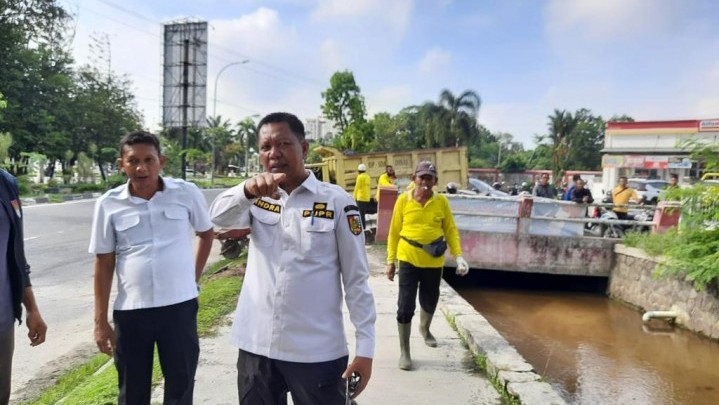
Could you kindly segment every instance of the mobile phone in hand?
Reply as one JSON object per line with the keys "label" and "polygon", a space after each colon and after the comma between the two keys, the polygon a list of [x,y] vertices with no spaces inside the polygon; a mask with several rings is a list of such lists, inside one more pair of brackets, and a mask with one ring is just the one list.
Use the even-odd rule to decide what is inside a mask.
{"label": "mobile phone in hand", "polygon": [[346,398],[346,405],[351,405],[356,403],[352,400],[352,396],[356,391],[359,386],[360,380],[360,375],[356,373],[352,373],[346,381],[346,390],[345,394]]}

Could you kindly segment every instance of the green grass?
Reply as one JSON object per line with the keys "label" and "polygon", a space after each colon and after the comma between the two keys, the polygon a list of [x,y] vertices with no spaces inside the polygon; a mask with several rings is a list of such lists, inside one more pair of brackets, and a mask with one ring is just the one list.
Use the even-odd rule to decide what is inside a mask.
{"label": "green grass", "polygon": [[195,183],[198,187],[203,188],[231,187],[239,184],[246,179],[244,177],[214,177],[214,183],[211,183],[209,179],[197,177],[197,178],[189,176],[187,180]]}
{"label": "green grass", "polygon": [[[473,354],[474,365],[479,372],[489,379],[491,383],[500,395],[503,405],[522,405],[521,401],[516,397],[510,394],[500,379],[496,376],[489,375],[486,356],[482,354]],[[458,330],[455,317],[451,315],[446,315],[446,319],[452,328],[456,332],[465,348],[469,349],[466,339]]]}
{"label": "green grass", "polygon": [[[118,394],[117,381],[117,373],[111,359],[103,354],[98,354],[87,362],[69,371],[59,379],[55,385],[44,392],[38,399],[25,404],[30,405],[48,405],[56,403],[62,399],[62,405],[108,405],[116,403]],[[202,291],[199,298],[200,304],[198,315],[198,333],[202,336],[207,336],[214,331],[223,317],[234,310],[236,301],[243,282],[242,276],[218,274],[219,270],[230,263],[236,265],[245,261],[243,257],[232,261],[222,260],[210,266],[202,280]],[[158,359],[155,355],[153,374],[154,383],[159,382],[162,377]],[[105,368],[101,367],[106,364]]]}

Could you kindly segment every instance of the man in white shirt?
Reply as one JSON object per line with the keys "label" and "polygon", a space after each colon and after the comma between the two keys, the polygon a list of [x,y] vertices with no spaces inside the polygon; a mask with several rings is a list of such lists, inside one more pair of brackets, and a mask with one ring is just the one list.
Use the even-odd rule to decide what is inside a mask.
{"label": "man in white shirt", "polygon": [[[375,338],[374,324],[376,317],[373,297],[368,283],[369,271],[359,210],[351,196],[338,186],[318,181],[304,165],[308,150],[303,124],[296,116],[286,113],[273,113],[263,118],[258,125],[259,158],[266,171],[219,195],[211,206],[212,222],[223,228],[251,228],[247,269],[233,324],[232,341],[239,348],[238,365],[238,393],[241,404],[286,404],[288,391],[295,405],[345,405],[345,380],[354,373],[360,377],[359,385],[352,397],[356,397],[366,387],[371,375]],[[343,326],[342,305],[342,290],[351,320],[356,330],[355,359],[348,365],[349,354]]]}
{"label": "man in white shirt", "polygon": [[[207,260],[213,239],[213,231],[204,197],[193,183],[159,176],[165,162],[157,136],[143,131],[128,133],[121,141],[119,167],[130,178],[127,183],[107,192],[96,201],[89,252],[96,254],[95,273],[95,342],[102,353],[113,355],[118,372],[119,404],[141,405],[150,403],[154,346],[157,345],[160,363],[165,378],[164,391],[164,404],[192,404],[194,380],[199,354],[199,342],[197,332],[198,282]],[[117,295],[113,309],[114,331],[108,321],[108,303],[114,273],[117,273]],[[196,253],[192,255],[194,231],[200,239]]]}

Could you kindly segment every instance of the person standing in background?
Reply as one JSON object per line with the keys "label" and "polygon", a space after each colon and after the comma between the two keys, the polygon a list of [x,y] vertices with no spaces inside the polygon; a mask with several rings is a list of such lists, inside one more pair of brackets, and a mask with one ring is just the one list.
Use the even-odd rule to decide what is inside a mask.
{"label": "person standing in background", "polygon": [[14,350],[15,321],[21,322],[22,312],[22,305],[26,310],[26,323],[30,345],[34,347],[43,343],[46,339],[47,327],[39,311],[30,282],[30,267],[27,263],[24,248],[22,212],[16,178],[4,170],[0,168],[0,203],[2,207],[0,211],[0,257],[4,258],[0,263],[0,405],[7,405],[9,401],[11,381],[12,361]]}
{"label": "person standing in background", "polygon": [[376,195],[375,199],[379,204],[380,194],[380,187],[394,186],[394,181],[396,177],[395,172],[392,165],[386,165],[386,169],[384,173],[378,178]]}
{"label": "person standing in background", "polygon": [[353,197],[357,203],[362,221],[362,225],[363,229],[366,229],[366,215],[369,208],[371,195],[371,180],[369,176],[366,172],[367,169],[365,164],[361,163],[358,166],[358,172],[353,193]]}
{"label": "person standing in background", "polygon": [[576,186],[577,180],[581,180],[581,176],[579,174],[575,174],[572,178],[572,184],[570,184],[565,193],[563,197],[563,200],[568,201],[572,201],[572,195],[573,191]]}
{"label": "person standing in background", "polygon": [[556,192],[553,186],[549,182],[549,173],[542,173],[540,176],[540,180],[538,184],[534,188],[532,193],[534,196],[553,199],[556,197]]}
{"label": "person standing in background", "polygon": [[578,203],[583,203],[590,204],[594,201],[592,194],[590,190],[584,187],[584,181],[580,178],[575,181],[575,185],[572,189],[571,201]]}
{"label": "person standing in background", "polygon": [[612,191],[612,202],[614,205],[612,209],[616,214],[618,219],[622,220],[629,219],[634,219],[628,215],[628,206],[630,199],[638,203],[642,200],[641,199],[635,190],[627,185],[628,179],[624,176],[619,178],[618,184]]}

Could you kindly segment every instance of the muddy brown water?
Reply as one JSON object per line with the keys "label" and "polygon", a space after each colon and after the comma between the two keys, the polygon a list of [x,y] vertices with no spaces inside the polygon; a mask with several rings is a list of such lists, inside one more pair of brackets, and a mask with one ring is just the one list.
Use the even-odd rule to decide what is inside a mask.
{"label": "muddy brown water", "polygon": [[719,405],[719,343],[702,338],[684,330],[670,327],[666,322],[653,320],[649,326],[643,326],[640,312],[599,294],[556,291],[517,290],[501,288],[478,288],[456,287],[459,293],[479,311],[523,356],[544,377],[572,404],[642,404],[659,405],[668,404]]}

